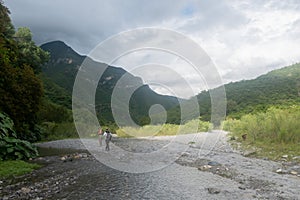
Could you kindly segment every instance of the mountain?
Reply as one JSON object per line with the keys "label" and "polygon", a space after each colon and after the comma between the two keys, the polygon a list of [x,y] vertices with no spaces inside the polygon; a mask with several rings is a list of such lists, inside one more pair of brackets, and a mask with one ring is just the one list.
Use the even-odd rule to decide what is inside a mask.
{"label": "mountain", "polygon": [[[113,90],[122,76],[122,84],[118,86],[120,90],[126,94],[134,87],[137,85],[141,86],[131,95],[129,106],[129,112],[134,121],[139,124],[145,124],[149,123],[148,111],[152,105],[159,104],[163,106],[167,110],[168,110],[174,107],[179,103],[177,98],[158,94],[151,90],[148,85],[144,85],[141,78],[133,76],[121,68],[110,66],[108,66],[98,83],[95,100],[98,118],[103,122],[113,122],[114,120],[111,107],[111,98]],[[44,83],[45,93],[48,99],[60,105],[62,105],[70,109],[71,107],[71,99],[74,82],[78,71],[81,65],[87,57],[80,55],[64,43],[60,41],[54,41],[41,45],[42,49],[50,53],[50,59],[48,63],[42,67],[43,74],[41,77]],[[103,63],[100,63],[88,58],[88,60],[92,66],[101,67],[104,69],[107,65]],[[124,104],[126,102],[120,102],[120,105]]]}
{"label": "mountain", "polygon": [[[226,93],[227,103],[227,111],[226,109],[227,116],[234,118],[239,118],[245,114],[253,113],[257,112],[264,111],[271,106],[286,106],[300,103],[300,63],[275,70],[251,80],[244,80],[227,84],[224,85]],[[215,92],[221,87],[213,89],[207,91],[203,91],[199,94],[196,97],[199,103],[201,118],[204,120],[210,121],[211,107],[211,102],[210,93]],[[168,111],[168,115],[173,117],[171,120],[172,123],[178,123],[180,119],[177,113],[179,113],[179,106],[177,106]],[[191,118],[197,117],[195,113],[191,112],[190,117]]]}
{"label": "mountain", "polygon": [[225,85],[226,92],[227,98],[227,115],[238,118],[244,114],[264,110],[271,106],[281,106],[295,104],[300,104],[300,64],[296,64],[289,66],[276,70],[274,70],[266,74],[262,75],[255,79],[251,80],[246,80],[235,83],[230,83]]}
{"label": "mountain", "polygon": [[[271,106],[282,106],[300,103],[300,63],[280,69],[275,70],[251,80],[245,80],[224,85],[227,99],[227,116],[234,118],[239,118],[245,114],[264,111]],[[99,82],[96,94],[96,108],[99,119],[105,122],[114,122],[112,114],[111,103],[111,97],[113,89],[122,76],[126,75],[127,77],[121,85],[121,90],[126,95],[129,91],[130,86],[138,84],[142,85],[138,90],[134,92],[130,100],[129,111],[134,121],[140,124],[145,124],[149,123],[148,111],[151,106],[155,104],[162,104],[167,111],[167,121],[170,123],[180,123],[181,119],[180,108],[179,103],[177,98],[168,96],[160,95],[151,90],[148,85],[143,85],[140,78],[127,73],[124,69],[111,66],[109,66],[104,73]],[[55,41],[41,45],[41,48],[51,53],[50,61],[42,68],[45,91],[48,98],[55,103],[71,108],[71,99],[74,80],[80,66],[86,57],[78,54],[64,43],[60,41]],[[216,92],[220,88],[217,88],[204,91],[194,97],[199,103],[201,117],[203,120],[210,121],[211,105],[210,93]],[[184,121],[196,118],[199,111],[190,106],[189,111],[189,115],[185,117]],[[105,64],[96,62],[92,60],[90,64],[105,67]],[[182,103],[188,107],[190,101],[182,101]],[[118,102],[122,108],[123,102]]]}

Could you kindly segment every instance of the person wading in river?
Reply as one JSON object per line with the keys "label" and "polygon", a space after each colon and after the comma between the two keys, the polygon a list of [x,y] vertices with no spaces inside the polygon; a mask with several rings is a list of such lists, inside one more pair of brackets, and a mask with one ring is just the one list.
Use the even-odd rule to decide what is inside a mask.
{"label": "person wading in river", "polygon": [[112,135],[108,129],[107,128],[103,135],[105,137],[106,147],[106,151],[109,151],[110,150],[109,145],[110,140],[111,142]]}
{"label": "person wading in river", "polygon": [[102,142],[103,134],[102,128],[99,128],[98,133],[98,135],[99,145],[102,146]]}

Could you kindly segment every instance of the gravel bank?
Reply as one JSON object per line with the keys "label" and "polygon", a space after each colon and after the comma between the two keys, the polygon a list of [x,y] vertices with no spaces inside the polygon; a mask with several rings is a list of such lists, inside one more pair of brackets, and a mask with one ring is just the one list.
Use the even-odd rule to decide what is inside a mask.
{"label": "gravel bank", "polygon": [[[97,140],[89,139],[80,140],[76,139],[61,140],[38,144],[38,146],[45,148],[60,148],[63,155],[66,149],[76,149],[79,153],[66,153],[66,155],[38,158],[34,162],[44,163],[44,167],[26,176],[12,180],[3,180],[0,185],[0,199],[7,199],[300,199],[300,166],[292,163],[282,163],[245,157],[239,152],[234,151],[227,142],[226,132],[214,131],[210,133],[193,134],[176,137],[172,136],[156,137],[151,137],[140,139],[127,139],[113,138],[111,152],[105,152],[104,147],[100,147]],[[127,164],[138,164],[132,170],[141,170],[140,166],[151,163],[154,168],[162,164],[164,160],[159,160],[155,163],[147,160],[147,154],[155,154],[164,149],[163,159],[168,159],[168,153],[177,158],[174,162],[165,162],[162,168],[146,173],[127,173],[125,167],[120,171],[107,166],[97,161],[105,158],[104,163],[108,160],[117,160],[119,163],[118,167]],[[133,154],[141,154],[137,161],[135,157],[127,157]],[[82,153],[86,148],[90,149],[90,153]],[[132,152],[129,155],[123,152]],[[292,168],[294,174],[290,173]],[[116,163],[107,163],[112,165]]]}

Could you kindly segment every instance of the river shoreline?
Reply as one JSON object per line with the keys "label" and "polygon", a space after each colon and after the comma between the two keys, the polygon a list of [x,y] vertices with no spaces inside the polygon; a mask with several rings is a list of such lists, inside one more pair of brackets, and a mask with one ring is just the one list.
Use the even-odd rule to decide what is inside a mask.
{"label": "river shoreline", "polygon": [[[0,199],[146,199],[200,199],[245,199],[298,199],[300,195],[300,177],[288,173],[289,167],[300,173],[299,165],[288,166],[283,163],[246,157],[242,156],[240,152],[234,151],[227,142],[227,137],[225,132],[216,131],[211,133],[202,133],[176,138],[172,136],[137,139],[130,139],[114,138],[113,143],[117,146],[136,153],[156,151],[172,141],[178,146],[186,147],[175,162],[161,169],[152,172],[135,174],[119,171],[106,166],[93,157],[91,153],[87,152],[82,142],[78,139],[74,139],[55,141],[38,144],[39,147],[62,150],[59,156],[47,156],[34,159],[33,162],[43,164],[42,168],[22,177],[18,177],[10,182],[3,181],[0,185],[1,194]],[[95,145],[95,149],[99,147],[96,139],[85,141],[85,143]],[[287,173],[277,173],[278,169],[286,170]],[[75,152],[65,152],[71,149]]]}

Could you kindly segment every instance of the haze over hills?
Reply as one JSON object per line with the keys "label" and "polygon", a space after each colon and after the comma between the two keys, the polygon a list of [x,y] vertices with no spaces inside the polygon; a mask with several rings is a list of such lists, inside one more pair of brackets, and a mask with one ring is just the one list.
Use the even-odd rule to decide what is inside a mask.
{"label": "haze over hills", "polygon": [[[224,85],[226,93],[227,103],[227,108],[226,110],[227,116],[234,118],[239,118],[245,114],[254,113],[267,110],[270,106],[279,106],[279,107],[292,105],[300,103],[300,63],[289,66],[276,70],[275,70],[251,80],[244,80],[242,81],[229,83]],[[196,96],[198,100],[200,109],[200,115],[203,120],[210,121],[211,115],[211,103],[210,92],[214,92],[220,88],[216,88],[207,91],[203,91]],[[168,111],[170,116],[176,116],[179,111],[179,107],[176,107]],[[181,119],[173,117],[171,122],[178,123]],[[191,119],[197,116],[193,113],[191,113]]]}
{"label": "haze over hills", "polygon": [[[272,71],[253,80],[245,80],[224,85],[226,91],[227,101],[227,116],[238,118],[244,114],[262,111],[273,105],[279,106],[284,105],[299,104],[300,100],[299,94],[300,92],[300,64],[295,64],[284,68]],[[83,61],[86,57],[78,54],[64,43],[60,41],[55,41],[40,46],[45,50],[50,52],[51,58],[47,65],[43,67],[44,78],[43,78],[46,90],[46,95],[54,102],[67,107],[71,109],[71,96],[74,82],[77,71]],[[165,96],[157,94],[146,85],[144,85],[135,92],[130,100],[129,106],[131,115],[135,122],[141,124],[145,124],[149,123],[148,111],[153,104],[161,104],[168,111],[167,122],[172,123],[180,123],[181,119],[179,102],[176,97]],[[103,75],[99,82],[96,94],[96,107],[100,120],[114,122],[111,109],[111,99],[112,91],[118,81],[126,72],[125,69],[109,66]],[[210,92],[218,90],[217,88],[203,91],[195,97],[199,103],[201,118],[206,121],[210,121],[211,109],[211,105]],[[126,94],[125,85],[143,84],[140,78],[127,73],[126,83],[122,89]],[[189,116],[185,121],[198,117],[196,110],[191,109]],[[105,64],[95,62],[98,67]],[[183,101],[186,105],[190,101]]]}
{"label": "haze over hills", "polygon": [[[148,111],[152,105],[159,104],[163,106],[167,110],[177,105],[178,101],[176,97],[167,96],[158,94],[150,89],[148,85],[144,85],[141,78],[133,76],[125,71],[124,69],[110,66],[90,60],[91,64],[103,68],[107,67],[98,84],[95,100],[98,117],[104,122],[114,122],[111,109],[111,95],[116,84],[121,77],[125,78],[123,82],[121,90],[126,92],[131,86],[142,85],[132,95],[129,106],[131,116],[136,123],[141,124],[145,124],[149,123]],[[43,79],[46,91],[46,96],[54,102],[61,105],[71,108],[71,96],[76,75],[80,66],[87,57],[80,55],[64,43],[60,41],[54,41],[41,45],[42,49],[49,52],[51,57],[48,63],[42,68],[43,74]]]}

